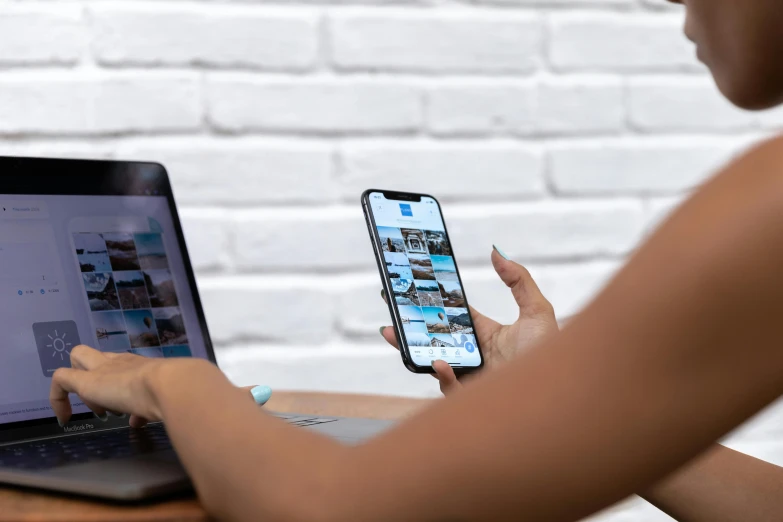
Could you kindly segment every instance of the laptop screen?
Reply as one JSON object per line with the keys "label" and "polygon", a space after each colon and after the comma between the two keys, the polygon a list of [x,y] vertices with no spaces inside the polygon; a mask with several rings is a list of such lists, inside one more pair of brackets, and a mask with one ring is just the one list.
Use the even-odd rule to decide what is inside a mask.
{"label": "laptop screen", "polygon": [[[52,374],[59,368],[69,366],[69,351],[78,344],[86,344],[105,352],[138,354],[147,357],[208,357],[208,350],[186,267],[186,254],[181,251],[177,227],[168,196],[149,191],[134,195],[64,195],[0,194],[0,425],[53,417],[48,400]],[[75,414],[89,411],[76,397],[72,396]]]}

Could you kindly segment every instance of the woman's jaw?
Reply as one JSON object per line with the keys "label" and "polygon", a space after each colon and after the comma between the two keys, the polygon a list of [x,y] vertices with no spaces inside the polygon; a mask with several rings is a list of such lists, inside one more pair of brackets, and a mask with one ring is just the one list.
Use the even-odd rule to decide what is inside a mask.
{"label": "woman's jaw", "polygon": [[695,43],[697,56],[710,70],[721,93],[734,104],[744,109],[755,110],[766,109],[783,103],[783,62],[780,58],[783,54],[783,11],[780,0],[686,0],[673,2],[685,4],[687,11],[685,35]]}

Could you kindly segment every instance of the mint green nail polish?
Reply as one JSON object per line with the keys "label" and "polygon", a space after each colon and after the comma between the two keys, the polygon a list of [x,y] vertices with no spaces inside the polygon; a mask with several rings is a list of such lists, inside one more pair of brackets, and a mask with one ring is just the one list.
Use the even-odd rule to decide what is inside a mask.
{"label": "mint green nail polish", "polygon": [[498,246],[493,244],[493,249],[499,253],[504,259],[509,260],[510,260],[509,256],[501,249]]}
{"label": "mint green nail polish", "polygon": [[108,412],[104,412],[104,414],[102,415],[94,414],[96,418],[97,418],[103,422],[109,421],[108,420]]}
{"label": "mint green nail polish", "polygon": [[59,419],[57,419],[58,424],[62,429],[65,425],[66,424]]}
{"label": "mint green nail polish", "polygon": [[379,332],[383,337],[383,333],[386,327],[384,326],[383,326],[379,328]]}
{"label": "mint green nail polish", "polygon": [[269,386],[265,386],[257,386],[251,389],[251,393],[253,397],[255,402],[259,405],[263,405],[270,400],[272,394],[272,390]]}

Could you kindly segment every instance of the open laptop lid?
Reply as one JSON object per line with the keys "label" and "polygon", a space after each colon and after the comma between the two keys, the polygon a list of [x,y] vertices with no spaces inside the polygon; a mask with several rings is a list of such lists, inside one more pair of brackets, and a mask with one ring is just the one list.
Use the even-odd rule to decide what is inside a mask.
{"label": "open laptop lid", "polygon": [[151,357],[190,356],[215,360],[167,173],[161,165],[150,163],[0,157],[0,442],[125,426],[129,419],[112,417],[107,421],[99,420],[73,395],[74,417],[64,429],[58,426],[48,402],[51,375],[58,367],[69,366],[68,350],[80,343],[105,351],[135,353]]}

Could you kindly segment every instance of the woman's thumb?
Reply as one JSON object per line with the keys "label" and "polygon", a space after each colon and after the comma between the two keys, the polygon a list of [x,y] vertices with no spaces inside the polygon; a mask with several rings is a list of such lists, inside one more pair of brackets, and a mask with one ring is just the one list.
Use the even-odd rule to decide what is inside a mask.
{"label": "woman's thumb", "polygon": [[552,305],[544,296],[527,269],[523,266],[510,260],[502,250],[493,244],[493,252],[491,258],[493,266],[500,278],[511,290],[513,296],[520,310],[520,315],[526,316],[544,314],[550,314],[554,316],[554,311]]}
{"label": "woman's thumb", "polygon": [[446,362],[442,360],[437,360],[432,362],[432,365],[438,379],[442,393],[447,396],[461,388],[461,384],[458,379],[451,366]]}

